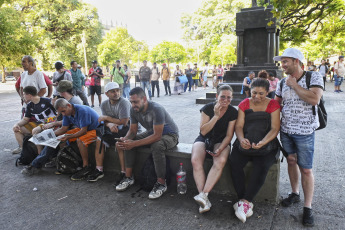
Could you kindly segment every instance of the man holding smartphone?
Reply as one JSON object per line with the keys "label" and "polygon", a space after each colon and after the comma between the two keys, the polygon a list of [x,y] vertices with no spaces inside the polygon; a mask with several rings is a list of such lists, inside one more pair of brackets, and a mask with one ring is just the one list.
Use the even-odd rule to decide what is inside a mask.
{"label": "man holding smartphone", "polygon": [[[121,138],[121,141],[117,142],[116,146],[119,151],[125,151],[126,176],[115,189],[118,191],[124,191],[130,186],[134,184],[134,179],[132,173],[135,162],[136,155],[139,153],[139,147],[141,147],[149,145],[152,153],[156,173],[157,177],[157,181],[149,195],[149,199],[156,199],[162,196],[167,189],[165,178],[166,176],[166,165],[165,150],[175,147],[178,143],[178,127],[163,106],[155,102],[150,101],[149,102],[143,89],[139,87],[135,87],[129,92],[132,109],[130,111],[130,128],[125,137]],[[145,132],[138,134],[138,128],[139,122],[146,130]]]}

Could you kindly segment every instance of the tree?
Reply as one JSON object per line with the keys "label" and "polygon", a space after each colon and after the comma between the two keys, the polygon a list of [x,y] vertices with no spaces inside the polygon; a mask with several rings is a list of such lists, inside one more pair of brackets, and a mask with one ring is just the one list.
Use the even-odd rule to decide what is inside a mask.
{"label": "tree", "polygon": [[33,51],[34,47],[36,44],[34,40],[31,36],[29,32],[27,32],[25,27],[20,23],[20,18],[17,11],[8,6],[0,7],[0,62],[2,73],[2,83],[6,82],[5,79],[5,67],[9,68],[14,67],[20,65],[22,56]]}
{"label": "tree", "polygon": [[216,50],[223,41],[223,48],[226,42],[226,35],[230,35],[234,36],[235,34],[236,13],[241,9],[250,6],[251,1],[247,0],[246,1],[234,0],[204,0],[199,8],[191,14],[183,14],[181,18],[181,22],[184,33],[183,37],[186,42],[192,44],[190,48],[197,51],[198,60],[211,61],[210,56],[213,52],[213,59],[215,59],[215,54],[220,52]]}
{"label": "tree", "polygon": [[134,62],[142,60],[147,58],[148,48],[147,44],[145,42],[137,41],[133,38],[133,36],[129,34],[127,29],[123,27],[118,27],[112,30],[106,34],[102,41],[98,46],[99,61],[103,65],[108,66],[112,64],[117,60],[121,60],[123,63],[127,63],[131,60]]}
{"label": "tree", "polygon": [[222,64],[222,65],[230,63],[234,63],[236,60],[236,52],[235,48],[236,46],[237,38],[236,36],[231,34],[232,35],[226,35],[222,38],[222,42],[216,47],[212,49],[210,58],[210,62],[214,64]]}
{"label": "tree", "polygon": [[37,42],[37,45],[33,56],[41,61],[42,68],[50,70],[53,69],[53,64],[58,60],[68,63],[72,60],[83,63],[84,57],[84,50],[81,36],[85,33],[87,59],[96,59],[97,55],[97,45],[101,42],[102,28],[98,16],[97,9],[90,5],[77,0],[19,0],[14,2],[10,5],[20,14],[21,22],[27,29]]}
{"label": "tree", "polygon": [[161,63],[166,62],[169,68],[169,63],[178,63],[182,61],[186,58],[186,52],[184,47],[180,44],[176,42],[164,41],[163,41],[152,49],[150,53],[150,57],[152,62],[157,62]]}
{"label": "tree", "polygon": [[[279,0],[273,0],[272,3],[276,9],[274,13],[276,17],[281,18],[281,27],[282,31],[281,38],[281,42],[291,42],[295,45],[300,45],[308,40],[313,39],[313,36],[318,36],[319,33],[324,34],[326,33],[331,36],[343,36],[344,22],[345,4],[344,0],[301,0],[297,1]],[[319,45],[323,43],[321,40],[318,40]]]}

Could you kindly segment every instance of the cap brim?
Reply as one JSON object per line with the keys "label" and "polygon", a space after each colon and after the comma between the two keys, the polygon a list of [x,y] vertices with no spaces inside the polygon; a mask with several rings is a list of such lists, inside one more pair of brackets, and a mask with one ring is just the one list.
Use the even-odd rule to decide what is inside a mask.
{"label": "cap brim", "polygon": [[281,61],[281,60],[283,56],[276,56],[272,59],[275,61]]}

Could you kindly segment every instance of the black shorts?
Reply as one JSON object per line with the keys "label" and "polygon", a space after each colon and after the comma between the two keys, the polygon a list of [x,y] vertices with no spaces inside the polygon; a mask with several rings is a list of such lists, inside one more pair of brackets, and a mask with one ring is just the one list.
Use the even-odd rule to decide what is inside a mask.
{"label": "black shorts", "polygon": [[90,91],[90,94],[93,95],[96,93],[97,95],[101,95],[101,86],[91,86],[89,87]]}

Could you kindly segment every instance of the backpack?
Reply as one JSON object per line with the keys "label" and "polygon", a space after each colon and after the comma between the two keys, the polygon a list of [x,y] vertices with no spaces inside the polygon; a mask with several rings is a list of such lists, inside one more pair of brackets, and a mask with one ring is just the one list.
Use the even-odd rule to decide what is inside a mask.
{"label": "backpack", "polygon": [[59,150],[56,160],[57,171],[64,174],[71,174],[75,173],[80,166],[82,166],[82,159],[80,154],[78,150],[77,152],[73,147],[69,145],[70,146],[66,146]]}
{"label": "backpack", "polygon": [[[317,114],[318,112],[319,122],[319,127],[315,130],[319,130],[325,128],[327,124],[327,112],[324,105],[325,102],[322,96],[317,107],[318,109]],[[306,74],[306,83],[308,90],[310,86],[311,77],[312,73],[311,71],[307,71]],[[282,91],[283,85],[285,82],[286,78],[285,78],[281,80],[280,84],[280,88]],[[313,114],[314,115],[316,115],[316,111],[315,106],[312,106]]]}
{"label": "backpack", "polygon": [[[149,192],[153,189],[154,185],[157,181],[157,177],[153,160],[152,153],[147,159],[144,164],[140,174],[138,176],[138,182],[141,187],[142,190]],[[166,155],[166,181],[167,185],[169,185],[171,180],[171,176],[170,161],[168,157]]]}
{"label": "backpack", "polygon": [[38,155],[38,151],[36,145],[30,141],[29,140],[32,136],[30,135],[28,136],[24,136],[23,141],[23,145],[22,150],[20,154],[20,157],[16,160],[15,165],[18,166],[18,164],[23,165],[29,165]]}

